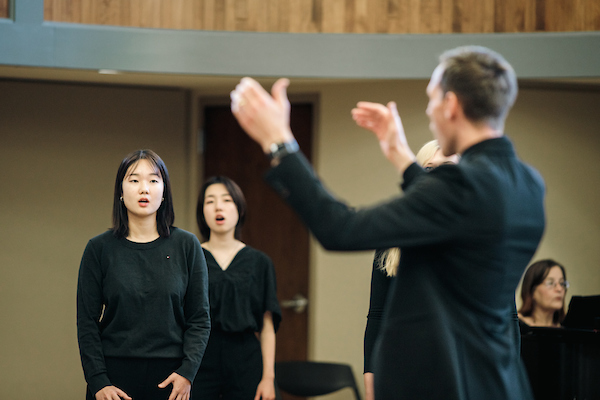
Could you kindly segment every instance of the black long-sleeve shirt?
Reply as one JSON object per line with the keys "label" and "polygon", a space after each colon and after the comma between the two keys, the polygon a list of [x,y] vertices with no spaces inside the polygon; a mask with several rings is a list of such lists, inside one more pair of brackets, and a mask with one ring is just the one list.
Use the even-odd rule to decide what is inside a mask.
{"label": "black long-sleeve shirt", "polygon": [[378,250],[375,254],[373,262],[373,268],[372,272],[370,296],[370,302],[364,339],[364,372],[373,372],[373,356],[375,343],[380,331],[383,321],[386,299],[389,291],[390,283],[392,278],[387,275],[386,271],[380,268],[380,258],[385,255],[385,250]]}
{"label": "black long-sleeve shirt", "polygon": [[207,267],[199,241],[192,233],[173,227],[169,238],[162,237],[149,243],[138,243],[116,238],[110,230],[95,237],[88,242],[81,261],[77,293],[77,320],[79,345],[84,374],[92,394],[111,383],[107,375],[104,356],[143,358],[182,358],[182,364],[175,372],[193,382],[201,362],[210,332]]}

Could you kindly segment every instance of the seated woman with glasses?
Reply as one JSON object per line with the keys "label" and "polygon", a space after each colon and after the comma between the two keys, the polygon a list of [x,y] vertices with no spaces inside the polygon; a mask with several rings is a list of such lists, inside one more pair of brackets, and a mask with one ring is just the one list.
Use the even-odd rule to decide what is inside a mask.
{"label": "seated woman with glasses", "polygon": [[522,305],[518,312],[522,332],[526,331],[528,327],[554,327],[559,328],[565,316],[564,305],[566,292],[569,287],[569,283],[566,279],[566,273],[564,267],[555,261],[550,259],[534,262],[526,271],[523,280],[521,291]]}

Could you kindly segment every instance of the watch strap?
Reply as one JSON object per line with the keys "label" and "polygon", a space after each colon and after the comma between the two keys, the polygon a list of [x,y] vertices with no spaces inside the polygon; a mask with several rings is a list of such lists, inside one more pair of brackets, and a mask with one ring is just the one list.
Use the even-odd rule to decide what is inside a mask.
{"label": "watch strap", "polygon": [[299,146],[296,140],[295,139],[286,142],[278,143],[272,143],[270,146],[268,155],[270,160],[278,159],[279,160],[286,156],[286,155],[294,153],[299,151]]}

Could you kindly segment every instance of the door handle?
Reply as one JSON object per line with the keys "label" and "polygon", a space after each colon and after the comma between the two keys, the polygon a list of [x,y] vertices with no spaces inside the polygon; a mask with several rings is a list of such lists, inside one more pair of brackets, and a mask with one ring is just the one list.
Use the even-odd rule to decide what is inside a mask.
{"label": "door handle", "polygon": [[304,312],[309,302],[307,298],[302,295],[303,294],[297,293],[299,294],[294,295],[292,299],[286,300],[281,301],[281,307],[286,308],[290,308],[296,313],[300,313]]}

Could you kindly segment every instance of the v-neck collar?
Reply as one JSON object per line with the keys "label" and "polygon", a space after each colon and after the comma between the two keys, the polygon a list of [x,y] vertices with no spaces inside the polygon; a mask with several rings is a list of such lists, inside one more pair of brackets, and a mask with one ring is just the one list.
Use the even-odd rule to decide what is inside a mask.
{"label": "v-neck collar", "polygon": [[234,262],[242,251],[248,247],[246,244],[244,247],[237,251],[233,257],[228,265],[224,268],[221,266],[214,256],[211,251],[203,247],[201,248],[208,253],[222,272],[225,272],[230,269],[230,268],[234,263]]}

